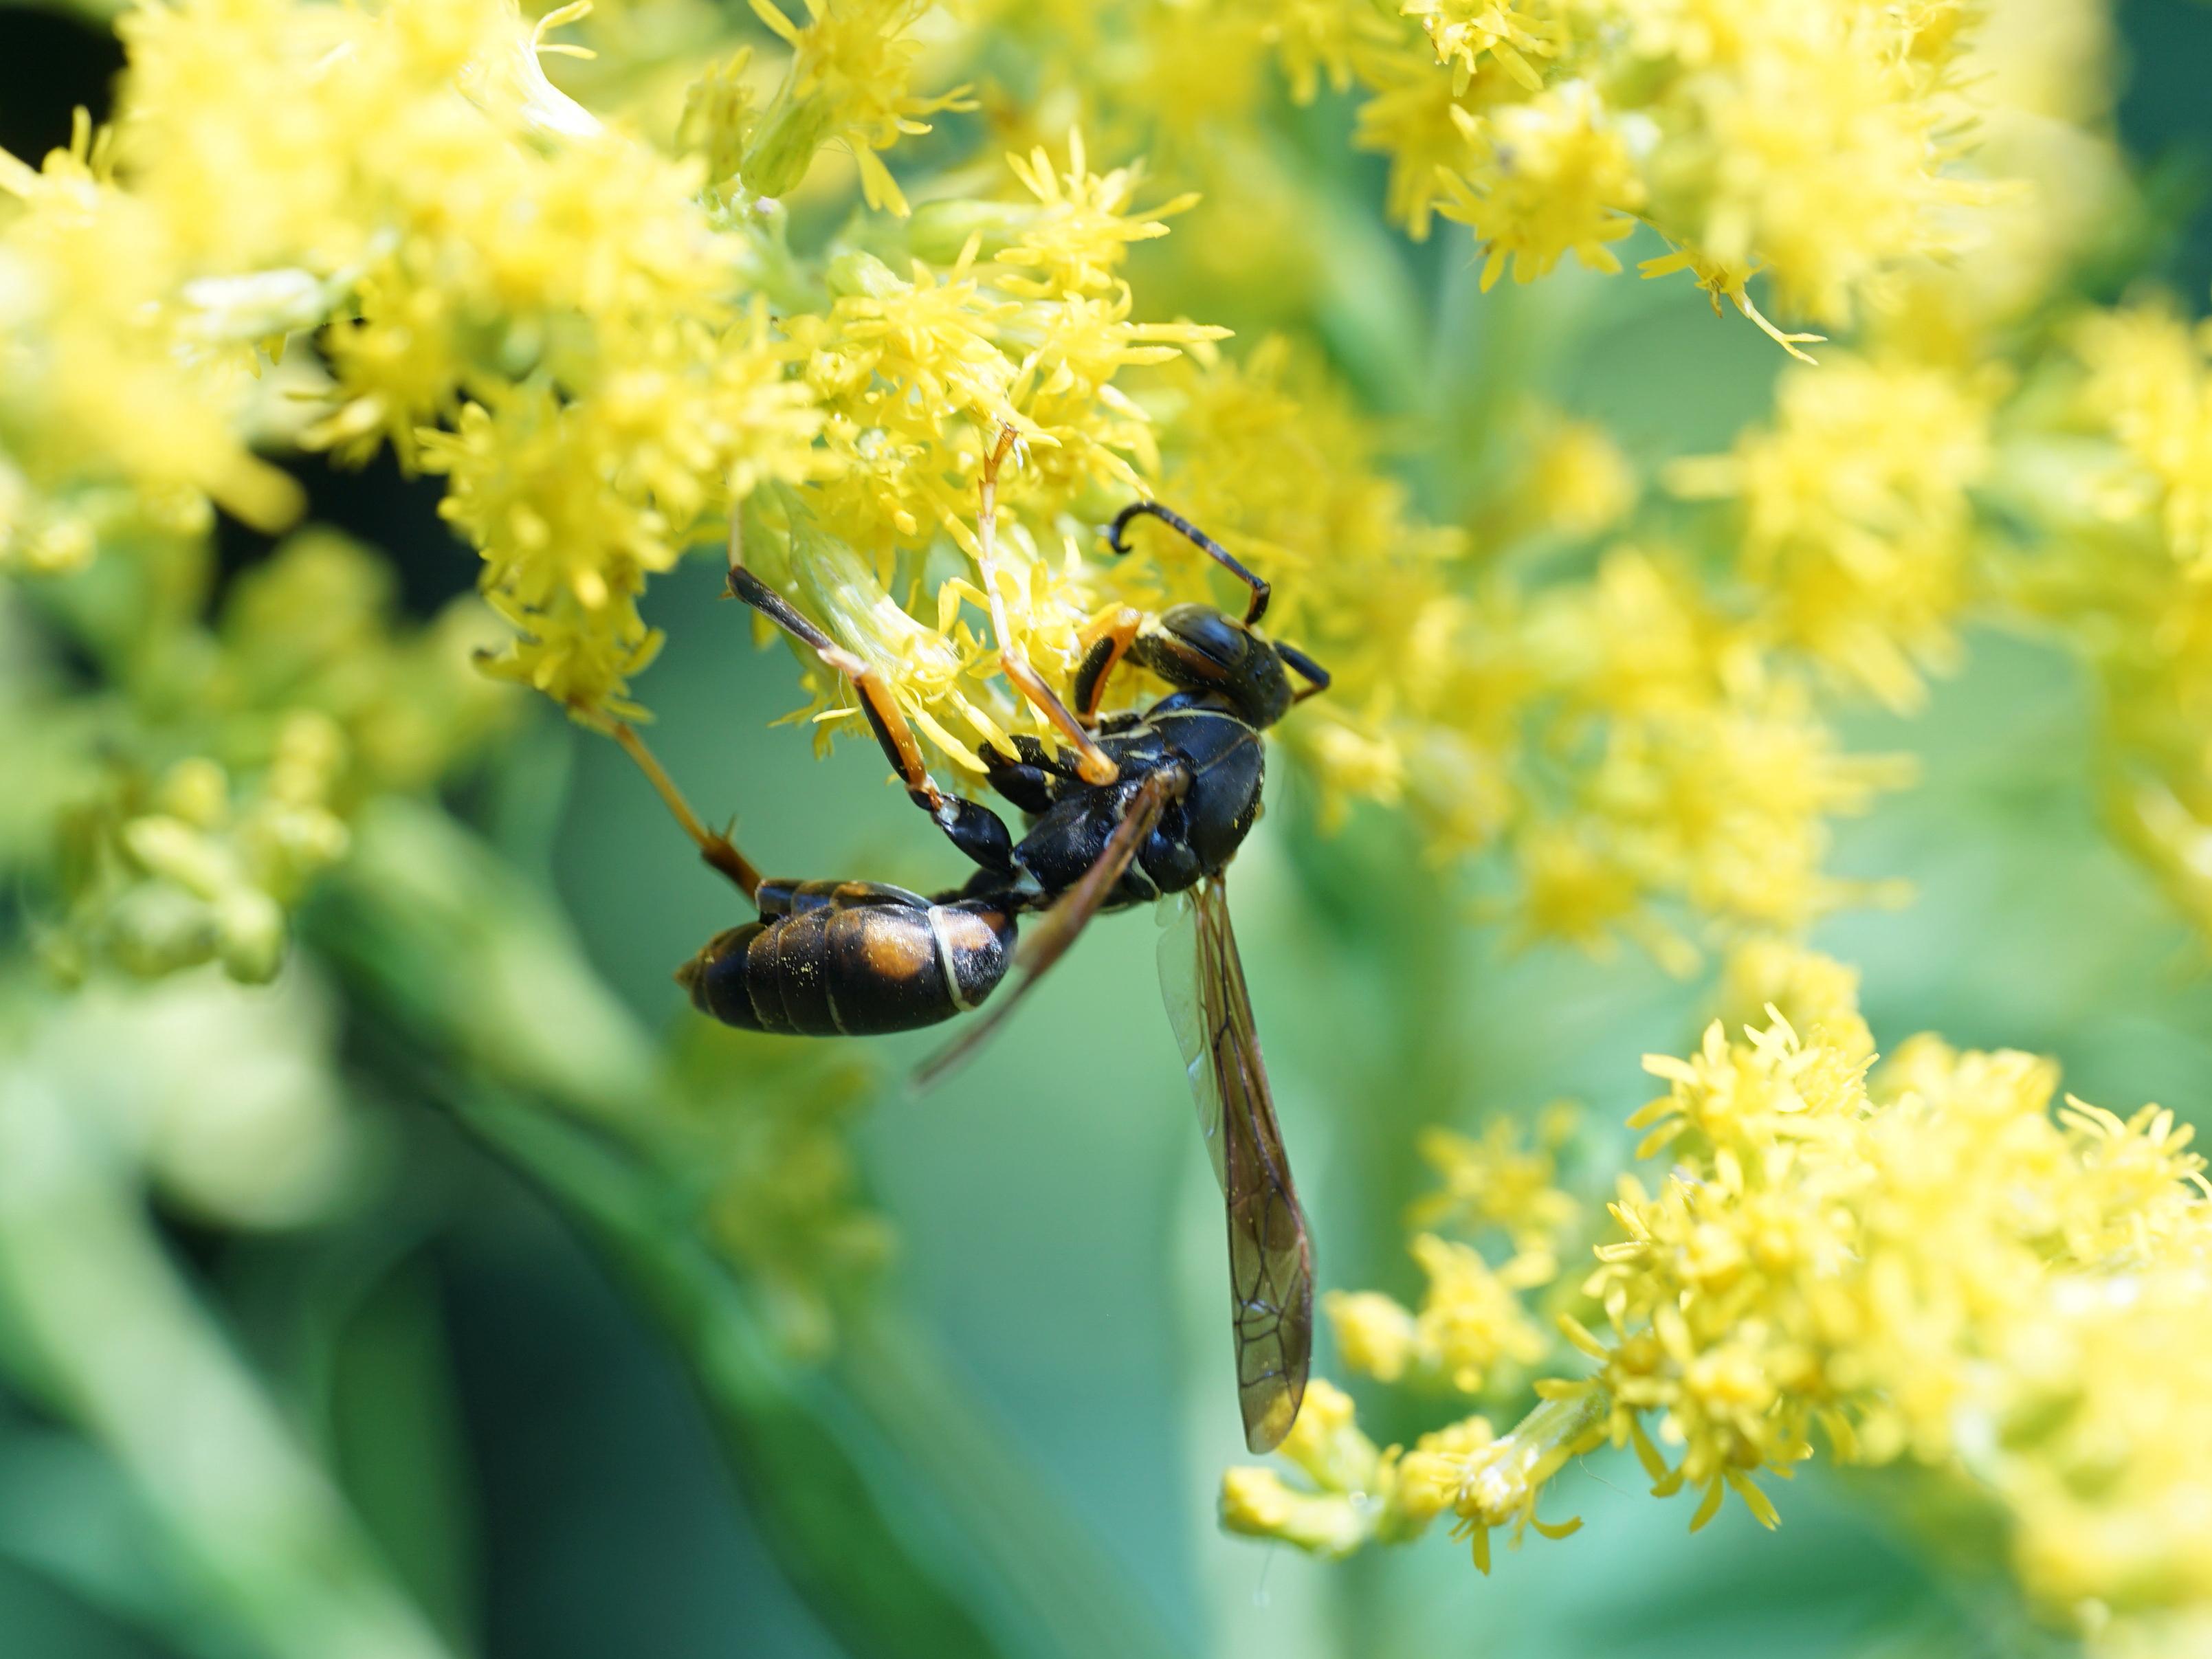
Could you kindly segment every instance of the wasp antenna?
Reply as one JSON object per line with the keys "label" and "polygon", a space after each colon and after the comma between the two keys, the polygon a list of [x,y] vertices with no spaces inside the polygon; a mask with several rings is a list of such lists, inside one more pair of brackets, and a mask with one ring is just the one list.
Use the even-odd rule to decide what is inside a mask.
{"label": "wasp antenna", "polygon": [[1104,532],[1108,545],[1117,554],[1127,554],[1130,550],[1123,536],[1128,523],[1140,514],[1154,517],[1194,544],[1247,586],[1251,594],[1244,620],[1246,627],[1255,626],[1265,614],[1271,597],[1271,587],[1208,535],[1174,511],[1152,501],[1139,501],[1121,510]]}

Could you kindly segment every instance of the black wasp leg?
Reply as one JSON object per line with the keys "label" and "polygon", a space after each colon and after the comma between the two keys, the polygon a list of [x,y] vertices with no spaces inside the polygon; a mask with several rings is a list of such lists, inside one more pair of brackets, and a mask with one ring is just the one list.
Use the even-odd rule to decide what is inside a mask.
{"label": "black wasp leg", "polygon": [[993,1033],[1105,906],[1170,805],[1187,795],[1193,778],[1188,768],[1170,763],[1150,771],[1135,787],[1122,808],[1122,814],[1085,874],[1062,893],[1027,935],[1015,964],[1021,974],[964,1034],[926,1063],[915,1077],[917,1088],[926,1088],[958,1065]]}
{"label": "black wasp leg", "polygon": [[990,785],[996,793],[1025,814],[1038,817],[1051,808],[1062,781],[1080,776],[1064,757],[1048,757],[1036,739],[1026,734],[1015,734],[1016,753],[1012,756],[988,744],[981,751]]}
{"label": "black wasp leg", "polygon": [[618,721],[611,730],[617,742],[641,769],[684,831],[700,848],[702,860],[735,884],[749,901],[755,901],[763,879],[757,868],[739,852],[726,835],[708,830],[681,792],[634,728]]}
{"label": "black wasp leg", "polygon": [[817,653],[820,661],[850,682],[877,739],[915,804],[926,811],[962,853],[983,867],[1003,874],[1012,871],[1012,837],[1003,821],[988,807],[943,792],[929,775],[916,737],[879,672],[856,654],[841,646],[742,564],[733,523],[728,574],[728,592],[767,617]]}

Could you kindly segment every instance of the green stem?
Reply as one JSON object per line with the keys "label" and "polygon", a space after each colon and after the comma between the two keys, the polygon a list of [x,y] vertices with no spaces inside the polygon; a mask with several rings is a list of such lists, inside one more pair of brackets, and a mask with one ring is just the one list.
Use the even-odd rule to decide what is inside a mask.
{"label": "green stem", "polygon": [[308,933],[344,972],[362,1005],[399,1036],[396,1058],[501,1159],[526,1175],[617,1266],[685,1359],[772,1548],[817,1613],[856,1654],[1031,1652],[1111,1659],[1170,1651],[1154,1621],[939,1366],[920,1334],[876,1310],[848,1312],[845,1350],[830,1369],[803,1366],[778,1347],[746,1287],[702,1228],[696,1184],[678,1178],[697,1129],[672,1122],[657,1061],[638,1026],[584,963],[573,936],[542,893],[441,813],[387,803],[358,825],[356,853],[308,917]]}
{"label": "green stem", "polygon": [[27,1381],[116,1460],[179,1549],[211,1606],[223,1612],[255,1650],[281,1659],[445,1659],[447,1650],[393,1583],[330,1481],[294,1441],[280,1416],[173,1267],[123,1171],[96,1150],[70,1106],[33,1069],[0,1079],[0,1299],[36,1373]]}
{"label": "green stem", "polygon": [[604,1251],[686,1358],[726,1451],[743,1478],[768,1540],[795,1585],[839,1641],[856,1654],[990,1656],[1006,1651],[921,1553],[908,1528],[885,1510],[869,1473],[848,1449],[850,1426],[838,1423],[830,1389],[775,1353],[737,1282],[676,1215],[655,1178],[590,1131],[490,1089],[471,1089],[451,1100],[457,1116],[487,1145],[528,1176]]}
{"label": "green stem", "polygon": [[874,1305],[856,1313],[842,1331],[838,1372],[859,1403],[903,1451],[954,1522],[991,1565],[991,1582],[1011,1600],[1011,1613],[1035,1634],[1024,1646],[1031,1651],[1105,1659],[1164,1659],[1180,1650],[1130,1585],[1018,1456],[949,1368],[929,1334],[889,1307]]}
{"label": "green stem", "polygon": [[1611,1396],[1595,1388],[1572,1395],[1541,1401],[1487,1451],[1479,1497],[1483,1502],[1483,1524],[1498,1525],[1511,1519],[1531,1493],[1541,1488],[1572,1455],[1587,1448],[1591,1436],[1606,1420]]}

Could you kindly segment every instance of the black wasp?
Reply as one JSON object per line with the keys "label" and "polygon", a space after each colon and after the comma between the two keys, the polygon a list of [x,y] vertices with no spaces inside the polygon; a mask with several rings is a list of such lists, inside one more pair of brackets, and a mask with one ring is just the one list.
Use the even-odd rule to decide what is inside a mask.
{"label": "black wasp", "polygon": [[[1012,754],[984,750],[989,784],[1024,816],[1018,842],[990,807],[943,793],[928,775],[915,736],[880,677],[743,566],[733,538],[728,590],[789,632],[846,679],[910,797],[979,869],[964,886],[931,897],[874,882],[764,880],[726,838],[705,830],[632,731],[617,731],[712,863],[741,888],[760,918],[719,934],[678,973],[698,1008],[731,1024],[768,1032],[820,1036],[879,1034],[937,1024],[981,1006],[1015,966],[1021,975],[968,1033],[923,1069],[924,1080],[941,1073],[988,1033],[1098,914],[1181,895],[1179,926],[1162,940],[1162,978],[1226,1202],[1240,1401],[1248,1445],[1257,1453],[1273,1449],[1297,1418],[1309,1370],[1313,1273],[1309,1236],[1286,1160],[1224,893],[1223,874],[1261,811],[1264,731],[1330,678],[1310,656],[1254,632],[1268,604],[1269,586],[1181,516],[1148,501],[1122,511],[1106,537],[1117,553],[1130,520],[1148,514],[1190,539],[1249,587],[1243,621],[1206,606],[1182,604],[1154,617],[1126,608],[1098,625],[1074,679],[1073,713],[1012,648],[994,562],[996,480],[1013,434],[1006,430],[982,465],[978,560],[1006,676],[1066,739],[1055,752],[1024,735]],[[1111,673],[1125,660],[1152,672],[1176,689],[1140,713],[1097,715]],[[1042,915],[1017,950],[1018,917]]]}

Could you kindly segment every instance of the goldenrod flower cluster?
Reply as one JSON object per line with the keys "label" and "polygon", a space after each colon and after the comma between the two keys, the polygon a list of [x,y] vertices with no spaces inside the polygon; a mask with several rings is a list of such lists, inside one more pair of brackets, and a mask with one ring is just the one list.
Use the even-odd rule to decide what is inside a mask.
{"label": "goldenrod flower cluster", "polygon": [[1967,6],[1645,3],[1638,0],[1408,0],[1401,7],[1352,8],[1328,67],[1363,89],[1359,143],[1391,158],[1393,207],[1418,237],[1436,213],[1468,225],[1485,248],[1484,287],[1510,268],[1517,282],[1544,276],[1566,255],[1601,271],[1620,269],[1613,246],[1640,222],[1655,227],[1676,252],[1644,264],[1647,276],[1687,270],[1795,352],[1799,340],[1769,323],[1747,295],[1748,279],[1765,270],[1785,313],[1841,326],[1910,259],[1954,246],[1956,207],[1981,199],[1985,187],[1955,174],[1967,112],[1960,67],[1973,10]]}
{"label": "goldenrod flower cluster", "polygon": [[2097,684],[2102,743],[2097,785],[2108,820],[2200,928],[2212,928],[2212,894],[2200,848],[2212,817],[2212,769],[2203,740],[2212,707],[2206,641],[2212,637],[2212,587],[2204,581],[2207,411],[2212,409],[2212,351],[2166,299],[2153,296],[2118,309],[2086,311],[2069,319],[2050,350],[2034,363],[2002,422],[1993,494],[2013,520],[1989,563],[1993,591],[2080,655]]}
{"label": "goldenrod flower cluster", "polygon": [[[276,975],[288,942],[287,910],[316,874],[347,853],[349,813],[375,792],[422,789],[503,723],[503,699],[468,665],[469,650],[489,638],[488,620],[472,602],[456,603],[428,627],[398,623],[390,569],[364,548],[331,532],[304,531],[284,541],[265,564],[238,579],[211,622],[195,619],[211,577],[210,550],[198,539],[134,541],[70,588],[53,614],[111,683],[86,696],[43,651],[26,650],[0,678],[0,721],[13,761],[0,860],[48,873],[55,899],[34,936],[50,968],[73,980],[104,964],[150,976],[214,959],[235,978],[264,981]],[[0,612],[19,632],[26,617],[19,605]]]}
{"label": "goldenrod flower cluster", "polygon": [[[1193,198],[1149,185],[1136,162],[1094,169],[1080,128],[901,187],[881,153],[969,100],[911,0],[759,9],[781,67],[713,57],[673,118],[623,81],[623,28],[568,6],[531,24],[502,0],[334,10],[289,0],[191,3],[131,13],[116,123],[32,169],[9,161],[12,376],[0,403],[6,560],[50,580],[141,538],[203,542],[210,504],[270,527],[298,514],[298,489],[254,448],[290,443],[357,463],[381,447],[445,480],[444,515],[483,555],[482,592],[514,632],[490,662],[598,727],[642,716],[630,686],[662,644],[638,607],[647,580],[695,544],[727,540],[884,679],[936,757],[972,781],[982,747],[1051,729],[996,673],[1009,648],[1064,687],[1093,619],[1120,605],[1218,594],[1204,560],[1148,530],[1127,560],[1103,557],[1096,529],[1121,504],[1159,491],[1278,584],[1271,624],[1338,671],[1337,690],[1290,735],[1322,778],[1331,817],[1358,799],[1413,805],[1444,851],[1508,848],[1516,870],[1508,906],[1526,933],[1601,945],[1626,933],[1686,963],[1699,919],[1793,927],[1856,892],[1823,873],[1826,822],[1900,776],[1893,765],[1842,756],[1814,709],[1806,661],[1898,696],[1911,662],[1942,657],[1958,496],[1978,468],[1974,397],[1900,372],[1804,398],[1806,437],[1684,472],[1685,490],[1743,495],[1753,522],[1744,562],[1771,605],[1713,594],[1664,542],[1623,541],[1590,580],[1531,585],[1480,574],[1514,547],[1614,534],[1637,498],[1633,475],[1596,428],[1537,416],[1525,476],[1483,533],[1422,520],[1346,392],[1298,347],[1271,340],[1221,354],[1218,325],[1145,319],[1125,266]],[[1210,25],[1312,93],[1326,80],[1418,73],[1437,99],[1458,173],[1419,176],[1533,269],[1569,246],[1604,258],[1620,198],[1688,203],[1662,222],[1704,260],[1783,259],[1818,311],[1863,281],[1790,263],[1774,211],[1716,205],[1681,132],[1606,100],[1632,79],[1701,133],[1789,90],[1806,52],[1871,53],[1889,64],[1881,119],[1922,122],[1947,74],[1936,27],[1821,10],[1817,24],[1570,26],[1559,16],[1224,9]],[[266,964],[283,908],[343,840],[332,830],[283,860],[251,848],[161,872],[232,919],[227,960]],[[1069,113],[1115,135],[1223,108],[1160,83],[1165,47],[1133,74],[1103,62]],[[852,154],[869,211],[801,252],[791,210],[828,149]],[[546,78],[568,28],[615,52],[599,82],[627,116],[604,119]],[[1018,446],[1000,495],[999,594],[981,591],[976,522],[981,456],[1009,428]],[[855,726],[850,689],[809,661],[814,713]],[[1824,462],[1880,432],[1863,486],[1824,484]],[[1073,23],[1013,76],[1072,74]],[[1187,122],[1164,163],[1204,178],[1209,146]],[[1171,7],[1140,9],[1155,33],[1195,26]],[[1643,67],[1596,74],[1600,39]],[[1856,225],[1869,270],[1895,256]],[[1958,416],[1967,428],[1931,447],[1918,437]],[[685,15],[702,53],[722,26]],[[1520,223],[1572,210],[1589,225]]]}
{"label": "goldenrod flower cluster", "polygon": [[[1084,558],[1114,507],[1144,493],[1139,469],[1156,467],[1155,441],[1143,410],[1115,382],[1126,368],[1159,362],[1222,331],[1133,320],[1131,289],[1117,270],[1129,244],[1165,234],[1160,217],[1188,202],[1139,208],[1136,170],[1091,173],[1079,133],[1058,165],[1043,149],[1011,163],[1026,202],[931,204],[915,213],[897,264],[857,248],[830,262],[825,311],[786,320],[804,385],[824,422],[815,483],[767,492],[756,507],[772,535],[748,539],[756,567],[824,620],[835,637],[887,677],[905,711],[941,752],[973,774],[981,770],[977,745],[1010,749],[1009,728],[1051,732],[1037,711],[1006,694],[996,677],[1000,651],[1016,648],[1063,687],[1080,659],[1082,630],[1104,597]],[[988,614],[991,599],[978,585],[976,515],[983,456],[1011,429],[1019,458],[997,493],[998,566],[1012,637],[1000,641],[961,614],[963,601]],[[833,681],[815,687],[823,705],[854,713],[848,689]]]}
{"label": "goldenrod flower cluster", "polygon": [[1917,705],[1927,671],[1942,672],[1959,659],[1954,622],[1966,606],[1975,525],[1971,492],[1993,468],[1991,375],[1962,375],[1901,355],[1872,360],[1837,353],[1814,370],[1792,369],[1778,384],[1773,426],[1747,430],[1728,455],[1677,461],[1667,478],[1678,495],[1732,501],[1741,578],[1763,598],[1759,623],[1780,642],[1804,652],[1845,684],[1903,711]]}
{"label": "goldenrod flower cluster", "polygon": [[[1767,997],[1762,1015],[1734,1032],[1716,1020],[1692,1055],[1646,1060],[1668,1091],[1631,1119],[1666,1165],[1654,1181],[1623,1176],[1583,1291],[1600,1310],[1589,1325],[1563,1314],[1563,1334],[1595,1369],[1536,1384],[1544,1403],[1506,1435],[1474,1419],[1401,1453],[1366,1446],[1350,1479],[1302,1442],[1286,1449],[1319,1489],[1300,1496],[1263,1471],[1235,1471],[1224,1492],[1231,1525],[1334,1553],[1410,1534],[1447,1510],[1482,1544],[1489,1528],[1532,1522],[1545,1483],[1572,1455],[1608,1441],[1635,1449],[1659,1493],[1696,1492],[1695,1528],[1733,1492],[1770,1526],[1777,1513],[1759,1480],[1821,1455],[1848,1464],[1918,1466],[1959,1484],[2002,1517],[2021,1581],[2050,1616],[2106,1639],[2179,1653],[2212,1607],[2212,1543],[2197,1501],[2212,1474],[2173,1424],[2201,1395],[2208,1361],[2190,1345],[2212,1243],[2212,1195],[2188,1128],[2154,1106],[2123,1117],[2057,1093],[2056,1066],[2025,1053],[1960,1051],[1923,1034],[1878,1066],[1848,969],[1769,945],[1737,963],[1729,994]],[[1349,1407],[1329,1391],[1318,1431],[1352,1444]],[[1346,1362],[1392,1380],[1370,1348],[1346,1340]]]}
{"label": "goldenrod flower cluster", "polygon": [[[1334,682],[1274,732],[1321,829],[1400,810],[1441,864],[1436,912],[1601,952],[1628,940],[1676,973],[1727,947],[1724,1012],[1690,1055],[1654,1058],[1640,1171],[1588,1191],[1570,1115],[1421,1142],[1438,1188],[1406,1218],[1417,1291],[1327,1290],[1321,1304],[1345,1370],[1449,1404],[1410,1447],[1376,1445],[1341,1389],[1316,1379],[1275,1468],[1229,1473],[1227,1524],[1331,1556],[1455,1526],[1486,1569],[1493,1529],[1572,1530],[1555,1477],[1584,1451],[1625,1448],[1704,1525],[1731,1495],[1772,1525],[1771,1481],[1816,1457],[1923,1480],[1988,1511],[2039,1611],[2114,1653],[2184,1654],[2212,1640],[2205,1324],[2212,1188],[2171,1113],[2117,1115],[2061,1096],[2051,1061],[1912,1037],[1880,1064],[1851,970],[1796,943],[1826,913],[1900,890],[1830,870],[1831,826],[1912,779],[1907,758],[1852,752],[1832,715],[1855,699],[1909,716],[1990,623],[2057,643],[2091,670],[2104,816],[2207,933],[2212,924],[2212,331],[2171,298],[2091,304],[2069,285],[2134,210],[2107,128],[2105,14],[2094,0],[617,0],[526,12],[515,0],[149,0],[125,9],[113,115],[40,160],[0,156],[0,854],[56,991],[6,967],[11,1051],[60,1099],[88,1050],[191,1025],[283,1057],[301,1103],[171,1146],[159,1088],[81,1085],[149,1096],[131,1179],[241,1226],[317,1215],[350,1151],[315,969],[284,974],[294,917],[317,889],[380,888],[417,933],[393,979],[456,1010],[423,1046],[487,1091],[475,1127],[514,1158],[575,1157],[592,1224],[668,1239],[793,1365],[834,1364],[842,1307],[891,1252],[844,1134],[867,1075],[697,1028],[666,1065],[574,966],[526,981],[512,964],[574,951],[412,807],[520,716],[514,681],[600,733],[644,721],[664,625],[649,588],[687,556],[740,558],[882,682],[949,787],[980,788],[986,750],[1060,736],[1005,673],[1017,653],[1060,691],[1116,612],[1243,598],[1200,552],[1149,520],[1112,554],[1100,528],[1134,501],[1171,505],[1273,585],[1265,629],[1325,663]],[[1646,276],[1686,276],[1783,346],[1766,411],[1687,456],[1588,417],[1541,361],[1593,301],[1566,282],[1516,306],[1541,349],[1492,338],[1500,278],[1619,270],[1632,240]],[[314,471],[379,461],[431,478],[479,594],[410,622],[381,554],[305,519]],[[875,761],[856,695],[833,664],[799,653],[803,715]],[[306,1149],[264,1189],[222,1165],[244,1139]],[[1472,238],[1433,270],[1406,256],[1443,218]],[[589,1126],[545,1154],[545,1100]],[[1141,706],[1161,685],[1124,671],[1109,707]],[[987,568],[981,484],[1003,446]],[[520,1017],[567,1007],[588,1041]],[[499,1142],[499,1091],[530,1100]]]}
{"label": "goldenrod flower cluster", "polygon": [[[1586,579],[1521,580],[1496,567],[1506,556],[1619,530],[1633,497],[1617,451],[1594,428],[1537,416],[1525,480],[1498,502],[1489,561],[1459,532],[1422,522],[1382,469],[1375,440],[1331,384],[1284,342],[1267,340],[1242,362],[1206,352],[1162,375],[1163,493],[1208,525],[1240,558],[1282,578],[1269,627],[1322,658],[1338,681],[1281,733],[1320,778],[1331,820],[1360,799],[1408,807],[1444,854],[1506,848],[1513,867],[1507,909],[1521,933],[1603,948],[1626,935],[1678,965],[1694,959],[1695,946],[1674,919],[1686,912],[1737,927],[1793,927],[1864,893],[1826,874],[1829,818],[1860,811],[1909,774],[1894,758],[1846,755],[1815,709],[1808,653],[1762,616],[1762,601],[1708,586],[1681,550],[1661,541],[1616,538]],[[1162,597],[1196,597],[1202,575],[1188,560]]]}
{"label": "goldenrod flower cluster", "polygon": [[1747,283],[1764,271],[1784,313],[1834,327],[1894,300],[1911,266],[1974,241],[1973,216],[2004,193],[1968,169],[1985,68],[1971,59],[1979,9],[1959,0],[1904,8],[1864,3],[1680,4],[1680,0],[1357,0],[1338,6],[1226,0],[1195,6],[1128,3],[1014,9],[1002,21],[1028,48],[1006,72],[1037,107],[1084,107],[1113,131],[1192,167],[1210,188],[1236,180],[1239,227],[1283,249],[1294,286],[1313,277],[1314,259],[1296,247],[1295,206],[1279,151],[1252,139],[1253,116],[1277,77],[1299,103],[1350,90],[1357,99],[1357,146],[1389,158],[1389,216],[1419,240],[1440,216],[1468,225],[1480,249],[1486,289],[1509,269],[1522,283],[1548,274],[1565,258],[1608,273],[1621,269],[1614,245],[1647,224],[1674,250],[1643,263],[1648,277],[1688,271],[1719,307],[1724,298],[1794,355],[1818,335],[1784,332],[1752,301]]}
{"label": "goldenrod flower cluster", "polygon": [[[1663,520],[1633,519],[1638,481],[1601,430],[1531,409],[1519,477],[1472,526],[1425,520],[1364,414],[1304,347],[1270,338],[1222,352],[1218,325],[1144,319],[1127,262],[1192,202],[1128,163],[1095,170],[1079,125],[1000,164],[985,156],[900,186],[882,153],[971,99],[957,63],[1113,137],[1155,140],[1165,168],[1206,181],[1220,121],[1253,109],[1273,62],[1298,97],[1359,84],[1362,137],[1397,157],[1400,210],[1418,226],[1439,203],[1528,276],[1571,250],[1600,264],[1636,215],[1655,222],[1719,295],[1766,264],[1797,311],[1839,319],[1910,255],[1942,248],[1977,195],[1950,176],[1966,15],[1838,6],[1706,13],[1644,7],[1133,8],[1139,55],[1077,56],[1100,27],[1054,14],[950,40],[909,0],[760,9],[781,67],[716,58],[689,87],[669,155],[640,137],[652,106],[611,125],[555,88],[542,66],[580,8],[529,22],[499,0],[348,11],[258,0],[134,12],[117,124],[31,170],[11,161],[6,256],[21,267],[0,496],[12,566],[58,575],[140,534],[183,546],[204,535],[210,503],[270,526],[297,513],[296,489],[252,448],[288,441],[358,461],[382,444],[446,480],[445,514],[483,555],[483,592],[514,632],[493,662],[597,726],[641,716],[630,685],[662,643],[638,609],[646,582],[692,545],[726,538],[884,680],[937,758],[972,781],[981,747],[1050,727],[997,678],[1007,648],[1064,686],[1092,621],[1115,606],[1219,595],[1205,562],[1148,528],[1127,560],[1103,557],[1096,526],[1130,498],[1168,497],[1278,584],[1271,625],[1338,672],[1335,690],[1287,730],[1335,819],[1358,799],[1412,806],[1442,851],[1505,850],[1519,931],[1600,947],[1625,934],[1686,965],[1704,926],[1790,927],[1872,890],[1826,875],[1827,823],[1906,776],[1895,763],[1841,753],[1815,696],[1830,683],[1910,707],[1976,594],[1974,495],[2001,472],[1998,369],[1929,358],[1911,334],[1785,377],[1772,426],[1665,474],[1738,548],[1720,580]],[[2083,408],[2106,410],[2134,472],[2113,484],[2193,546],[2188,391],[2103,336]],[[260,932],[314,860],[281,868],[257,852],[187,879]],[[853,155],[868,210],[802,252],[783,196],[804,198],[828,149]],[[983,594],[975,559],[980,459],[1006,428],[1018,441],[1000,496],[999,594]],[[1589,577],[1523,579],[1528,551],[1604,539]],[[855,727],[849,689],[809,661],[813,713]],[[1164,65],[1204,61],[1203,85],[1176,82]],[[685,16],[702,52],[720,26]],[[591,34],[620,54],[620,19]]]}
{"label": "goldenrod flower cluster", "polygon": [[[1403,1381],[1479,1397],[1510,1394],[1554,1346],[1547,1322],[1525,1304],[1522,1292],[1554,1284],[1560,1273],[1560,1252],[1582,1236],[1584,1206],[1558,1185],[1559,1149],[1574,1128],[1575,1114],[1563,1104],[1542,1115],[1534,1145],[1523,1145],[1510,1122],[1497,1121],[1480,1140],[1434,1127],[1424,1133],[1418,1150],[1441,1181],[1439,1189],[1412,1207],[1410,1253],[1428,1282],[1419,1308],[1411,1310],[1382,1292],[1330,1291],[1322,1304],[1345,1366],[1388,1384]],[[1496,1265],[1469,1239],[1495,1235],[1507,1246]],[[1447,1227],[1463,1237],[1444,1238],[1437,1230]]]}

